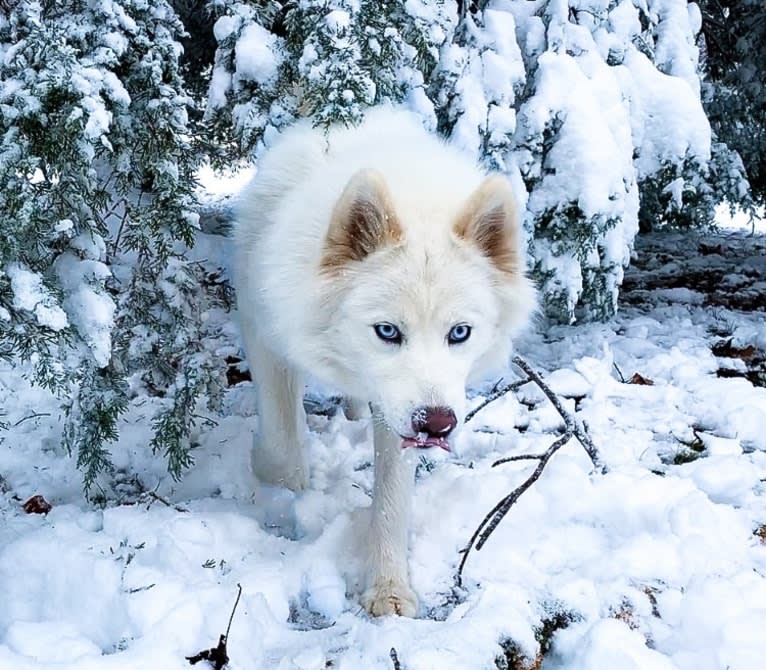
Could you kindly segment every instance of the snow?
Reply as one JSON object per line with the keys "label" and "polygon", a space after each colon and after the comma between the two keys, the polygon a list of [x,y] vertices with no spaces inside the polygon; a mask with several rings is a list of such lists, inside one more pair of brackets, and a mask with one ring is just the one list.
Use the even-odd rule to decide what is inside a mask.
{"label": "snow", "polygon": [[102,38],[103,42],[114,52],[115,56],[119,57],[123,55],[128,48],[129,44],[127,37],[119,32],[113,31],[105,34]]}
{"label": "snow", "polygon": [[[671,236],[661,245],[671,257],[654,267],[652,246],[642,241],[619,315],[607,324],[558,326],[527,335],[517,346],[586,424],[611,471],[606,475],[592,473],[589,459],[575,441],[562,448],[481,549],[468,558],[463,592],[452,591],[459,552],[482,517],[530,472],[533,462],[490,465],[501,456],[542,451],[562,421],[531,384],[483,409],[459,437],[454,455],[434,457],[420,472],[414,499],[410,559],[413,583],[421,603],[418,619],[369,619],[359,607],[362,541],[372,489],[371,431],[366,422],[310,412],[311,484],[301,494],[254,484],[250,472],[249,443],[258,423],[249,382],[228,388],[221,417],[194,429],[196,467],[175,483],[147,447],[152,430],[147,418],[162,400],[138,393],[121,422],[119,440],[112,448],[116,472],[99,480],[107,501],[103,508],[83,502],[76,464],[62,452],[60,403],[44,390],[28,386],[20,368],[0,367],[0,419],[10,425],[0,438],[0,666],[29,670],[189,666],[183,657],[215,645],[228,620],[239,582],[244,589],[228,642],[232,670],[250,668],[391,669],[390,648],[395,647],[404,668],[491,669],[502,639],[510,638],[531,657],[536,653],[535,628],[551,613],[568,612],[572,623],[555,634],[545,669],[757,670],[766,651],[766,547],[753,532],[765,520],[766,390],[743,379],[715,376],[724,360],[710,352],[724,326],[739,345],[764,346],[763,313],[716,308],[644,284],[696,264],[695,243]],[[726,254],[740,248],[755,257],[762,238],[727,232],[705,243],[723,245],[720,254],[699,257],[709,272],[740,272]],[[32,274],[15,267],[12,280],[22,302],[33,307],[44,295]],[[22,513],[20,503],[39,492],[54,506],[46,516]],[[215,261],[226,258],[227,246],[202,234],[198,253]],[[696,460],[674,466],[673,457],[697,436],[705,449]],[[232,316],[216,313],[230,352],[238,346]],[[207,190],[227,193],[238,187],[207,174]],[[332,408],[330,401],[312,391],[313,408]],[[637,371],[654,385],[623,383]],[[482,400],[475,389],[472,406]]]}
{"label": "snow", "polygon": [[643,54],[636,51],[628,54],[625,60],[632,82],[629,88],[631,101],[631,121],[634,140],[640,151],[635,161],[637,172],[641,177],[655,173],[658,166],[685,156],[695,156],[705,161],[710,157],[710,127],[700,103],[698,94],[685,80],[665,74],[657,70]]}
{"label": "snow", "polygon": [[222,67],[214,67],[211,78],[210,86],[208,92],[208,108],[212,110],[221,108],[227,103],[227,94],[231,88],[232,80],[232,74]]}
{"label": "snow", "polygon": [[227,38],[240,27],[241,21],[236,17],[228,15],[225,15],[218,18],[215,23],[213,29],[215,38],[219,42],[221,42]]}
{"label": "snow", "polygon": [[609,12],[609,23],[612,31],[618,35],[632,39],[641,33],[641,27],[638,10],[631,0],[623,0]]}
{"label": "snow", "polygon": [[236,66],[236,71],[238,79],[247,79],[262,85],[268,85],[277,77],[277,70],[280,63],[279,52],[276,46],[277,38],[258,24],[253,22],[243,30],[237,42],[235,50]]}
{"label": "snow", "polygon": [[98,366],[105,367],[111,358],[112,341],[111,334],[114,324],[115,303],[103,289],[103,282],[111,276],[111,272],[105,263],[106,249],[104,240],[100,236],[80,234],[70,240],[71,251],[64,252],[56,259],[54,266],[63,294],[63,306],[84,342],[88,345]]}
{"label": "snow", "polygon": [[750,214],[738,208],[731,212],[728,204],[722,203],[716,207],[715,220],[716,224],[719,228],[732,229],[743,229],[761,232],[766,232],[766,213],[763,207],[758,207],[752,218]]}
{"label": "snow", "polygon": [[572,654],[572,661],[565,666],[568,670],[603,670],[607,668],[618,668],[622,670],[676,670],[677,666],[660,653],[646,647],[645,640],[640,632],[631,629],[622,622],[612,619],[600,621],[583,631],[584,626],[576,626],[562,634],[562,648],[566,649]]}
{"label": "snow", "polygon": [[74,222],[70,219],[62,219],[54,226],[54,230],[59,233],[63,233],[72,230],[74,227]]}
{"label": "snow", "polygon": [[[536,239],[531,249],[536,271],[544,278],[542,289],[560,319],[574,320],[577,304],[584,300],[587,310],[599,312],[598,301],[607,306],[616,304],[617,291],[638,229],[638,182],[665,168],[695,157],[702,163],[709,158],[710,130],[700,103],[697,78],[661,73],[638,49],[641,27],[637,6],[632,2],[608,3],[595,0],[578,2],[573,17],[566,3],[548,3],[545,24],[530,13],[530,3],[496,3],[514,13],[519,44],[533,80],[526,83],[533,91],[518,109],[518,125],[514,139],[516,160],[529,189],[527,227]],[[685,38],[690,32],[686,15],[677,12],[682,3],[671,0],[654,8],[654,20],[679,27],[667,40],[682,39],[676,54],[696,63],[696,52]],[[578,238],[576,225],[568,225],[566,209],[576,206],[577,216],[599,231],[588,247]],[[687,182],[679,179],[673,192],[679,197]]]}
{"label": "snow", "polygon": [[508,37],[515,34],[516,28],[513,13],[488,8],[484,13],[485,38],[490,48],[482,53],[483,77],[486,92],[490,100],[498,104],[512,106],[515,98],[511,86],[524,80],[526,74],[520,50],[515,40]]}
{"label": "snow", "polygon": [[250,165],[242,167],[236,171],[218,172],[208,164],[204,164],[199,169],[197,175],[200,187],[201,196],[207,200],[236,195],[251,181],[255,173],[254,168]]}
{"label": "snow", "polygon": [[13,308],[31,311],[40,325],[48,327],[56,331],[64,330],[69,325],[66,313],[56,304],[55,299],[43,284],[43,279],[40,274],[24,268],[17,264],[11,264],[6,271],[11,283],[11,289],[13,293]]}
{"label": "snow", "polygon": [[343,10],[335,9],[327,13],[324,19],[329,29],[335,33],[341,33],[349,28],[350,24],[350,17],[348,12]]}
{"label": "snow", "polygon": [[[545,189],[536,189],[530,199],[530,208],[536,212],[555,207],[555,203],[577,202],[587,218],[602,212],[609,216],[622,213],[620,205],[624,197],[623,179],[633,180],[632,167],[623,158],[626,146],[630,145],[630,136],[625,134],[628,119],[619,105],[612,105],[605,93],[615,89],[615,84],[598,86],[598,76],[609,76],[607,66],[600,64],[605,72],[586,76],[572,57],[547,53],[540,56],[537,80],[537,95],[522,107],[526,132],[537,135],[542,133],[550,118],[559,115],[562,123],[558,140],[549,153],[549,161],[556,166],[555,174],[547,178]],[[578,96],[572,96],[560,86],[562,81],[568,81],[578,92]],[[615,172],[614,167],[620,165],[623,169]]]}

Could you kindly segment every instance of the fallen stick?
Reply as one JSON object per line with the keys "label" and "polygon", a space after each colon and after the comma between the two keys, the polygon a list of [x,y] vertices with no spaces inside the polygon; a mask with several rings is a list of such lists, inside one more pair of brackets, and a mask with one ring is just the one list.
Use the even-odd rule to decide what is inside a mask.
{"label": "fallen stick", "polygon": [[191,656],[185,657],[191,665],[195,665],[202,660],[206,660],[210,662],[215,670],[222,670],[228,664],[229,660],[227,648],[228,638],[234,615],[242,593],[242,587],[237,583],[238,593],[233,607],[225,634],[220,635],[218,644],[216,647],[205,650]]}
{"label": "fallen stick", "polygon": [[581,422],[564,408],[559,398],[543,380],[541,376],[523,359],[515,355],[512,360],[513,364],[520,368],[527,374],[529,381],[533,381],[543,392],[565,421],[566,434],[576,437],[587,453],[596,469],[602,471],[602,475],[606,470],[605,466],[601,460],[599,452]]}
{"label": "fallen stick", "polygon": [[477,412],[498,398],[511,391],[515,391],[531,381],[539,387],[564,420],[565,430],[544,452],[537,454],[521,454],[500,459],[492,464],[492,468],[505,463],[526,460],[538,460],[537,466],[529,477],[494,506],[481,522],[471,537],[465,548],[461,550],[462,556],[456,576],[456,585],[462,589],[462,577],[469,554],[474,548],[477,552],[481,549],[510,509],[541,475],[550,458],[573,437],[577,438],[589,457],[595,469],[603,474],[607,470],[596,447],[581,422],[564,408],[559,398],[544,381],[540,375],[521,357],[515,355],[512,362],[526,374],[526,378],[506,385],[493,391],[484,402],[467,415],[466,422],[474,417]]}

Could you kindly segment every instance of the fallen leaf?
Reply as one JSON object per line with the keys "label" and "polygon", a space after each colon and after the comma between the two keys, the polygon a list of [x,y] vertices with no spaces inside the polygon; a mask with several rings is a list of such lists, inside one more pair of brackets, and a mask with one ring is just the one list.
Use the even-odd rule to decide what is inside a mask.
{"label": "fallen leaf", "polygon": [[732,344],[733,341],[730,337],[730,339],[719,342],[712,347],[712,353],[716,356],[728,358],[737,358],[743,360],[750,360],[756,354],[756,350],[754,346],[750,345],[741,348],[737,347]]}
{"label": "fallen leaf", "polygon": [[652,380],[643,376],[637,372],[628,380],[628,384],[643,385],[652,386],[656,383]]}
{"label": "fallen leaf", "polygon": [[43,496],[38,494],[31,497],[23,504],[24,511],[29,514],[46,514],[50,512],[52,508],[51,504],[45,500]]}

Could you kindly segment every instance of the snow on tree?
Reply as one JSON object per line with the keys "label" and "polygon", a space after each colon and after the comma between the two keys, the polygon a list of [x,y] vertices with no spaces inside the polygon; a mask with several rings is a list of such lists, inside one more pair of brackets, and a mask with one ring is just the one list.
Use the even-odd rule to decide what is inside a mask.
{"label": "snow on tree", "polygon": [[438,8],[429,10],[426,2],[416,0],[406,3],[390,0],[375,3],[352,0],[306,0],[299,3],[250,3],[233,0],[216,0],[212,5],[221,14],[213,28],[219,44],[209,92],[208,115],[222,138],[232,127],[238,141],[241,154],[247,156],[267,145],[275,132],[301,117],[313,116],[317,124],[356,123],[361,119],[365,108],[376,104],[406,102],[433,118],[433,109],[424,91],[426,74],[433,68],[446,33],[442,26],[446,20]]}
{"label": "snow on tree", "polygon": [[187,136],[189,100],[178,72],[180,22],[166,1],[124,0],[54,2],[21,0],[0,15],[0,229],[0,357],[31,362],[35,380],[66,397],[65,444],[77,454],[89,487],[100,471],[109,468],[108,442],[117,438],[119,418],[139,386],[167,399],[154,420],[155,436],[151,447],[166,453],[174,476],[190,461],[186,438],[194,421],[195,403],[204,390],[213,401],[217,374],[204,349],[200,311],[207,307],[202,269],[183,260],[184,247],[193,243],[196,224],[194,188],[196,160]]}
{"label": "snow on tree", "polygon": [[531,92],[518,111],[520,121],[515,138],[521,168],[528,188],[535,274],[542,280],[548,314],[560,320],[570,320],[576,315],[605,318],[614,312],[624,267],[628,263],[640,215],[658,223],[671,220],[674,214],[687,211],[689,203],[703,185],[710,154],[710,131],[700,103],[693,29],[685,1],[663,0],[652,2],[584,0],[577,2],[550,2],[541,10],[519,18]]}
{"label": "snow on tree", "polygon": [[377,2],[354,0],[250,3],[232,0],[215,0],[215,34],[219,44],[209,93],[208,117],[220,132],[231,125],[242,156],[257,155],[276,131],[300,116],[312,116],[318,124],[357,122],[365,107],[383,102],[401,103],[421,114],[427,127],[433,126],[486,164],[509,175],[527,212],[525,219],[532,271],[541,285],[547,315],[566,322],[582,317],[606,318],[614,311],[622,276],[641,219],[646,225],[703,223],[709,220],[716,197],[715,184],[732,172],[711,162],[711,132],[701,104],[698,49],[699,9],[685,0],[491,0],[487,2]]}

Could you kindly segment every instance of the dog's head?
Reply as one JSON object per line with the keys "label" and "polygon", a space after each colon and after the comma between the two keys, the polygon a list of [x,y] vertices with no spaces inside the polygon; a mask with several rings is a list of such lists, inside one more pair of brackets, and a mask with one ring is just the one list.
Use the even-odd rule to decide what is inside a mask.
{"label": "dog's head", "polygon": [[352,177],[335,207],[322,254],[321,271],[330,288],[324,317],[327,361],[334,369],[333,376],[346,392],[372,401],[390,428],[401,436],[405,445],[447,447],[447,437],[465,416],[465,389],[469,379],[507,362],[514,333],[527,321],[536,301],[533,288],[524,275],[524,263],[513,195],[506,179],[498,175],[486,177],[470,195],[447,205],[396,199],[379,173],[365,169]]}

